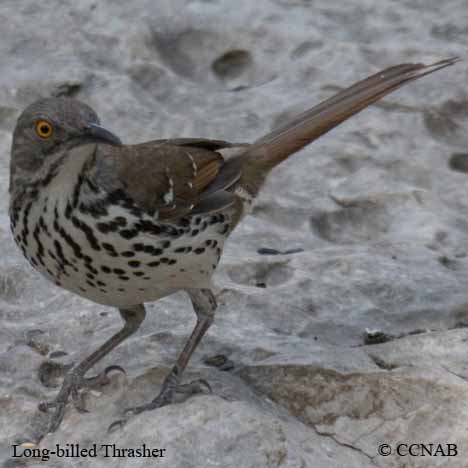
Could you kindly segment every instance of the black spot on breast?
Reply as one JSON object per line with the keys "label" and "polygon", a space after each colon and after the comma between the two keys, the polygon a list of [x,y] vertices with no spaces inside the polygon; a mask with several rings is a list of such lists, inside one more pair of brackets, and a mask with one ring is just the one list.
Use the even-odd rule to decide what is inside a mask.
{"label": "black spot on breast", "polygon": [[12,208],[11,215],[11,223],[13,227],[16,227],[17,223],[19,219],[19,210],[16,208]]}
{"label": "black spot on breast", "polygon": [[134,268],[136,268],[140,266],[142,264],[138,261],[130,261],[129,260],[128,265]]}
{"label": "black spot on breast", "polygon": [[163,252],[163,250],[159,248],[155,248],[151,246],[145,246],[145,249],[144,249],[146,253],[150,253],[153,256],[157,256],[162,254]]}
{"label": "black spot on breast", "polygon": [[160,262],[158,261],[153,261],[155,262],[151,262],[147,264],[148,266],[152,267],[156,267],[160,265]]}
{"label": "black spot on breast", "polygon": [[113,191],[108,194],[106,200],[108,204],[114,205],[118,205],[123,207],[130,211],[131,214],[137,217],[140,217],[143,211],[137,207],[133,201],[127,194],[123,189],[118,189]]}
{"label": "black spot on breast", "polygon": [[71,265],[71,263],[65,258],[62,246],[58,240],[54,240],[54,247],[58,258],[59,268],[63,271],[65,266]]}
{"label": "black spot on breast", "polygon": [[40,214],[38,221],[39,228],[46,233],[49,234],[49,231],[47,225],[45,224],[44,217],[41,215]]}
{"label": "black spot on breast", "polygon": [[116,274],[120,275],[124,275],[126,272],[123,270],[119,268],[114,268],[113,271]]}
{"label": "black spot on breast", "polygon": [[81,220],[79,220],[76,216],[72,216],[71,221],[72,219],[72,222],[75,227],[83,232],[90,245],[92,249],[99,251],[101,250],[101,248],[92,228],[85,223]]}
{"label": "black spot on breast", "polygon": [[118,257],[119,255],[115,249],[116,248],[112,245],[108,243],[102,243],[102,247],[106,250],[108,255],[112,257]]}
{"label": "black spot on breast", "polygon": [[38,258],[42,258],[44,255],[44,247],[39,236],[40,230],[39,226],[37,223],[33,232],[33,236],[37,244],[37,248],[38,248],[37,254]]}
{"label": "black spot on breast", "polygon": [[113,223],[115,223],[120,226],[125,227],[127,225],[127,221],[125,217],[120,216],[113,218]]}
{"label": "black spot on breast", "polygon": [[188,246],[184,247],[181,247],[174,250],[175,253],[188,253],[192,251],[192,247]]}
{"label": "black spot on breast", "polygon": [[196,254],[201,254],[205,252],[205,248],[201,247],[194,250],[195,255]]}
{"label": "black spot on breast", "polygon": [[32,202],[30,202],[26,207],[23,213],[23,228],[21,232],[22,238],[22,242],[27,245],[27,238],[29,234],[28,220],[30,211],[32,206]]}
{"label": "black spot on breast", "polygon": [[146,220],[140,220],[134,225],[136,229],[137,229],[141,232],[146,233],[150,233],[155,235],[159,235],[160,234],[164,231],[164,227],[162,226],[157,225],[154,223],[150,221]]}
{"label": "black spot on breast", "polygon": [[101,271],[103,271],[105,273],[111,273],[111,269],[107,266],[103,265],[102,267],[101,265]]}
{"label": "black spot on breast", "polygon": [[134,257],[135,255],[135,253],[131,251],[126,251],[121,253],[121,256],[126,257]]}
{"label": "black spot on breast", "polygon": [[143,276],[144,276],[145,273],[142,271],[136,271],[138,272],[134,272],[133,275],[138,277]]}
{"label": "black spot on breast", "polygon": [[98,273],[98,270],[91,265],[92,264],[86,263],[85,264],[85,268],[90,272],[95,275],[99,274]]}
{"label": "black spot on breast", "polygon": [[151,245],[138,244],[134,244],[133,247],[136,251],[143,251],[148,254],[155,256],[163,254],[163,250],[159,248],[156,248]]}
{"label": "black spot on breast", "polygon": [[65,229],[59,227],[58,232],[61,238],[72,248],[74,256],[79,259],[83,258],[82,250],[80,246],[77,242],[75,242],[71,235],[68,234],[65,230]]}
{"label": "black spot on breast", "polygon": [[197,229],[195,229],[191,231],[190,235],[193,237],[199,234],[199,230]]}
{"label": "black spot on breast", "polygon": [[81,202],[78,208],[81,213],[89,215],[96,219],[97,219],[108,214],[107,205],[105,199],[96,199],[89,203],[85,203]]}
{"label": "black spot on breast", "polygon": [[126,239],[131,239],[135,237],[139,234],[140,231],[138,229],[134,228],[135,229],[126,229],[122,230],[119,232],[120,236]]}
{"label": "black spot on breast", "polygon": [[117,231],[119,227],[117,224],[110,222],[106,223],[102,222],[96,224],[97,229],[102,233],[105,234],[112,232],[116,232]]}

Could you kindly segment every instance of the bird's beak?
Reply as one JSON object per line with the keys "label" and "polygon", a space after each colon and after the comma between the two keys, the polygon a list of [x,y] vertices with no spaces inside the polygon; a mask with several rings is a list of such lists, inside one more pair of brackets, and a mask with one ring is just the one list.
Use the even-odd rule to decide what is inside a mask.
{"label": "bird's beak", "polygon": [[91,123],[86,126],[85,131],[87,136],[93,141],[102,143],[106,143],[114,145],[122,145],[121,139],[108,130],[94,123]]}

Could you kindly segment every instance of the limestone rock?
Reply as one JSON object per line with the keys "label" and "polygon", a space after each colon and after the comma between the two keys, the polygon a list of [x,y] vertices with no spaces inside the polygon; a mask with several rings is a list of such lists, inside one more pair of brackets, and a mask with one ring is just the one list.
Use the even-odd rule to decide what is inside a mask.
{"label": "limestone rock", "polygon": [[[468,179],[463,170],[467,127],[466,61],[411,84],[350,120],[282,165],[272,174],[251,215],[232,235],[215,280],[219,307],[215,322],[191,362],[185,378],[210,380],[214,393],[194,397],[165,408],[131,418],[123,428],[107,434],[108,425],[122,417],[125,408],[153,398],[194,323],[195,317],[182,292],[148,306],[148,315],[139,333],[113,352],[95,371],[115,363],[127,369],[127,377],[113,374],[109,385],[83,396],[90,412],[82,415],[69,406],[61,430],[44,438],[38,447],[51,449],[57,444],[115,444],[119,448],[166,448],[165,458],[51,458],[47,461],[12,459],[12,444],[33,440],[47,421],[36,405],[55,396],[64,369],[96,347],[122,326],[117,311],[85,301],[53,286],[33,272],[11,240],[7,213],[9,148],[16,117],[25,106],[41,95],[69,95],[83,100],[97,110],[104,124],[129,144],[153,138],[201,136],[243,142],[253,141],[276,125],[357,80],[393,64],[467,55],[466,1],[442,2],[397,0],[389,6],[368,0],[333,2],[326,0],[142,0],[110,2],[59,0],[45,2],[4,0],[0,4],[1,37],[0,114],[0,255],[0,467],[104,467],[324,467],[466,467],[468,411],[468,290]],[[457,444],[458,457],[382,457],[377,450],[383,442],[395,449],[398,443]]]}

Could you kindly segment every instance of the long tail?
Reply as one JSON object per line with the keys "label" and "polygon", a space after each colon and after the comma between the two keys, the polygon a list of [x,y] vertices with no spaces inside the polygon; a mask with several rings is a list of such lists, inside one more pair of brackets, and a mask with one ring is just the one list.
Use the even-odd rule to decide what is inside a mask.
{"label": "long tail", "polygon": [[458,62],[460,58],[454,57],[428,65],[422,64],[402,64],[388,68],[357,83],[301,114],[292,120],[269,133],[252,144],[240,157],[243,161],[242,168],[242,174],[238,184],[252,195],[256,196],[270,170],[287,158],[347,119],[405,84]]}

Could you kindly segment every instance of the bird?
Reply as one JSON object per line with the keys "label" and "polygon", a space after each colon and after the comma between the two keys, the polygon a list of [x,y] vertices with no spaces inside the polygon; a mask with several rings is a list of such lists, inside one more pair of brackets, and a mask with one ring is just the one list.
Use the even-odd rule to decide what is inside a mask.
{"label": "bird", "polygon": [[171,404],[176,392],[197,393],[209,389],[209,384],[203,380],[182,384],[182,375],[194,351],[214,320],[217,299],[212,291],[212,278],[220,260],[225,242],[236,226],[252,210],[252,205],[271,170],[292,155],[336,126],[399,87],[457,62],[456,57],[429,64],[406,63],[388,68],[362,80],[306,111],[250,144],[198,138],[159,139],[131,145],[123,144],[118,136],[102,126],[96,112],[85,103],[70,97],[44,97],[29,105],[19,116],[13,133],[10,164],[9,211],[11,230],[15,241],[32,267],[58,286],[96,303],[117,308],[123,321],[123,327],[103,344],[67,372],[57,396],[51,401],[41,403],[38,408],[50,415],[46,432],[56,432],[63,419],[69,399],[79,412],[86,411],[80,392],[100,379],[100,375],[86,378],[88,371],[117,346],[138,330],[145,317],[145,303],[155,301],[178,291],[186,291],[196,314],[196,324],[158,392],[150,402],[127,409],[130,415]]}

